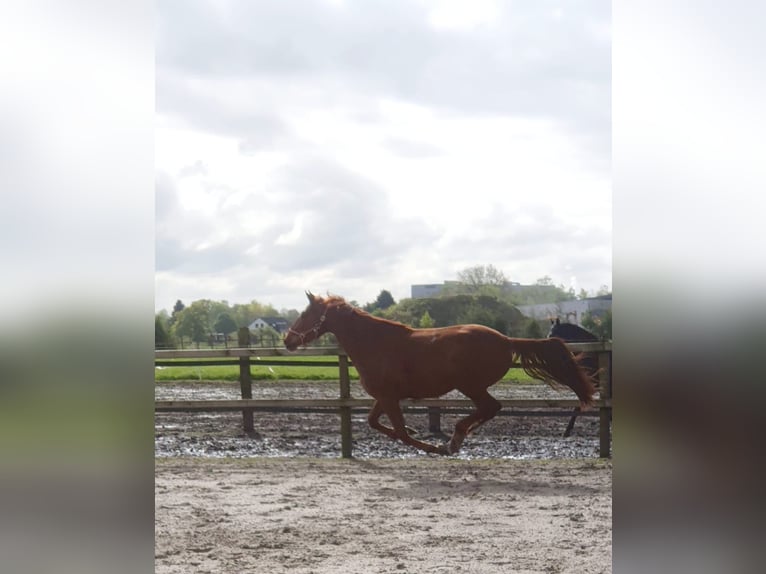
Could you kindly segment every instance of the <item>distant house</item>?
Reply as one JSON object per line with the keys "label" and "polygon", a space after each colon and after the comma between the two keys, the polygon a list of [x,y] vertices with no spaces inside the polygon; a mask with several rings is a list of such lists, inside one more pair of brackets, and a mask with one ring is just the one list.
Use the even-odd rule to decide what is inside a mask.
{"label": "distant house", "polygon": [[269,327],[275,330],[281,334],[287,332],[289,325],[287,319],[280,317],[261,317],[254,320],[248,327],[250,331],[258,332],[258,331]]}

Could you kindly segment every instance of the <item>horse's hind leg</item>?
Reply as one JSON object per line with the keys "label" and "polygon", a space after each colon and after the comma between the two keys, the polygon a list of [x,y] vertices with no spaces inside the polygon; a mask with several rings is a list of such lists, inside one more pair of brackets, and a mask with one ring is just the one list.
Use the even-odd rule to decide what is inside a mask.
{"label": "horse's hind leg", "polygon": [[[392,438],[401,440],[402,442],[429,453],[450,454],[445,445],[437,445],[421,441],[412,437],[410,433],[411,429],[405,426],[404,419],[398,400],[385,401],[377,400],[373,406],[368,416],[368,421],[371,427],[384,433]],[[387,415],[393,426],[393,429],[381,424],[378,420],[383,412]]]}
{"label": "horse's hind leg", "polygon": [[458,452],[466,436],[477,429],[482,424],[495,417],[502,407],[501,403],[487,392],[486,389],[481,392],[474,392],[467,396],[476,404],[477,410],[468,416],[458,421],[450,441],[446,447],[451,455]]}
{"label": "horse's hind leg", "polygon": [[580,408],[575,406],[573,413],[567,426],[563,434],[563,437],[566,438],[570,436],[577,417],[580,412]]}

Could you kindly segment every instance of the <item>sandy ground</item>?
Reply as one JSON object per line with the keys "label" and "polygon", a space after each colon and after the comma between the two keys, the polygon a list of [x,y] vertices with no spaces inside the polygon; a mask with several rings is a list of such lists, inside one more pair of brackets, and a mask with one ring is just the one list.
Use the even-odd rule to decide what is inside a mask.
{"label": "sandy ground", "polygon": [[525,573],[611,573],[611,461],[596,459],[505,460],[464,460],[425,455],[406,459],[344,459],[307,457],[239,458],[169,457],[156,459],[155,496],[155,568],[157,573],[283,573],[422,573],[426,572]]}

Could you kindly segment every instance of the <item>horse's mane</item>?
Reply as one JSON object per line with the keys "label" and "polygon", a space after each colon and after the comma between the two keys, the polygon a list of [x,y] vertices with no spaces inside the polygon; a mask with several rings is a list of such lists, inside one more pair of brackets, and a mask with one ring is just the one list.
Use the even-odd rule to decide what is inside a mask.
{"label": "horse's mane", "polygon": [[339,306],[346,305],[353,309],[357,309],[352,306],[341,296],[328,294],[328,297],[318,297],[321,303],[327,306]]}
{"label": "horse's mane", "polygon": [[375,316],[360,308],[350,304],[341,296],[328,294],[328,297],[320,298],[320,302],[328,308],[337,309],[356,316],[363,317],[381,324],[385,324],[411,330],[412,328],[402,323],[380,317]]}

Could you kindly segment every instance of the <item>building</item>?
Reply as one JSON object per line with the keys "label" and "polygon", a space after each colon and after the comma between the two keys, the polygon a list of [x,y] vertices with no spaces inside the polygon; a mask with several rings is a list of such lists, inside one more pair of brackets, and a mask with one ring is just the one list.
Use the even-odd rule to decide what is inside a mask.
{"label": "building", "polygon": [[262,317],[254,320],[248,327],[250,331],[256,332],[265,328],[269,327],[275,330],[281,334],[287,332],[289,325],[287,319],[280,317]]}
{"label": "building", "polygon": [[529,305],[519,305],[517,308],[527,317],[541,320],[558,317],[564,322],[581,325],[582,321],[586,314],[597,317],[602,316],[612,309],[612,294],[607,295],[577,300],[564,301],[556,303],[548,303]]}
{"label": "building", "polygon": [[414,299],[437,297],[444,287],[444,284],[423,284],[419,285],[411,285],[411,297]]}
{"label": "building", "polygon": [[[438,297],[447,286],[458,286],[462,284],[458,281],[452,280],[447,280],[442,283],[430,284],[421,284],[411,285],[411,297],[414,299]],[[529,290],[533,290],[537,292],[549,290],[553,291],[557,287],[544,285],[523,285],[518,282],[506,281],[502,288],[505,293],[523,294]]]}

